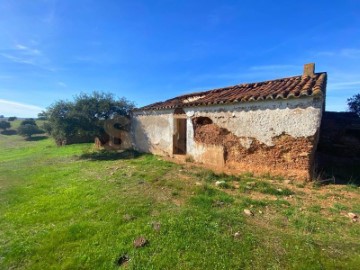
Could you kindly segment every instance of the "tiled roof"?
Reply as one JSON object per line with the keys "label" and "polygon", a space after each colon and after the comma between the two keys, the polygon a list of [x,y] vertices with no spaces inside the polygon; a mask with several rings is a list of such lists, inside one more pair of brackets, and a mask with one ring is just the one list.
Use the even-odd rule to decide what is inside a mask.
{"label": "tiled roof", "polygon": [[218,104],[225,104],[243,102],[247,102],[263,100],[298,98],[310,96],[320,96],[324,94],[326,86],[327,74],[325,73],[316,73],[312,76],[298,76],[279,79],[255,83],[241,84],[233,86],[195,93],[180,96],[161,102],[154,103],[135,110],[153,110],[168,109],[186,107],[202,106]]}

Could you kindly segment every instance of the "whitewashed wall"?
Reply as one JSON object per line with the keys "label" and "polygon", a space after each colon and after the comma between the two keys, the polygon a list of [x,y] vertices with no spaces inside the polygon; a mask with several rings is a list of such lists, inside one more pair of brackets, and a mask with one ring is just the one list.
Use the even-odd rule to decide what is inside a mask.
{"label": "whitewashed wall", "polygon": [[173,133],[173,110],[162,110],[160,111],[138,111],[133,113],[132,122],[132,133],[134,148],[139,151],[144,152],[152,153],[160,155],[172,155]]}

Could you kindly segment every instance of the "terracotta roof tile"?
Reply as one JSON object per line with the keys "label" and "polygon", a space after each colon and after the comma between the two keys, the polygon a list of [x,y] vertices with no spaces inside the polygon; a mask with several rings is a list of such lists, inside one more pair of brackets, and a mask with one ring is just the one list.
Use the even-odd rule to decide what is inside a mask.
{"label": "terracotta roof tile", "polygon": [[248,102],[262,100],[264,100],[298,98],[309,96],[314,96],[323,95],[325,91],[327,77],[327,73],[315,73],[314,76],[299,76],[291,77],[268,81],[253,83],[241,84],[233,86],[206,91],[183,95],[161,102],[154,103],[135,110],[155,110],[176,108],[183,107],[190,107],[229,103]]}

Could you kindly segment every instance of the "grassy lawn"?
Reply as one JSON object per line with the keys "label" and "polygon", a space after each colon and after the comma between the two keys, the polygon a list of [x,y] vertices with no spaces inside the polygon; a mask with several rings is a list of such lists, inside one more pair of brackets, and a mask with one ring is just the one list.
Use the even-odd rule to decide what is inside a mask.
{"label": "grassy lawn", "polygon": [[[174,164],[152,155],[131,153],[112,153],[96,152],[91,144],[86,144],[57,147],[52,140],[25,141],[17,135],[7,136],[0,134],[0,269],[243,269],[360,269],[360,222],[352,222],[346,213],[351,212],[360,213],[360,189],[352,185],[337,185],[317,186],[264,177],[256,178],[249,174],[235,177],[215,174],[190,164]],[[133,241],[142,235],[149,241],[145,247],[134,248]],[[130,260],[119,267],[118,262],[122,255],[127,255]],[[244,215],[244,209],[252,210],[253,216]],[[216,181],[226,181],[218,187]]]}

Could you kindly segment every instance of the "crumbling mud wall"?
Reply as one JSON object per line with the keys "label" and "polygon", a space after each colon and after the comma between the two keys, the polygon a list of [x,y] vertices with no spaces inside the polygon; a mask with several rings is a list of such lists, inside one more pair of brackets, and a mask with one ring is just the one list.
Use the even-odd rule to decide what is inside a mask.
{"label": "crumbling mud wall", "polygon": [[[260,142],[256,138],[242,137],[238,137],[225,128],[221,128],[215,124],[208,118],[203,117],[193,118],[194,134],[194,139],[197,143],[207,145],[208,149],[206,157],[212,156],[218,156],[212,160],[216,160],[215,165],[223,164],[233,168],[240,167],[247,171],[254,171],[259,173],[266,172],[272,172],[276,174],[281,174],[285,171],[304,178],[308,178],[308,171],[311,166],[314,145],[314,141],[315,136],[297,138],[297,139],[285,134],[273,138],[273,145],[269,146]],[[222,152],[222,158],[219,154],[219,147]],[[217,145],[217,149],[210,149]],[[208,121],[203,121],[205,119]]]}
{"label": "crumbling mud wall", "polygon": [[135,149],[141,152],[145,152],[160,155],[171,156],[173,148],[172,144],[173,140],[173,110],[163,110],[161,111],[140,111],[134,112],[131,122],[133,143]]}
{"label": "crumbling mud wall", "polygon": [[[322,100],[309,98],[278,101],[267,101],[248,104],[239,104],[235,106],[216,106],[190,109],[186,111],[188,117],[188,153],[193,157],[195,161],[207,164],[207,160],[212,160],[213,164],[236,170],[253,172],[259,174],[267,173],[305,180],[311,178],[313,170],[314,158],[317,143],[322,112]],[[218,155],[221,150],[222,155]]]}

